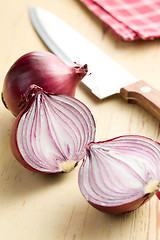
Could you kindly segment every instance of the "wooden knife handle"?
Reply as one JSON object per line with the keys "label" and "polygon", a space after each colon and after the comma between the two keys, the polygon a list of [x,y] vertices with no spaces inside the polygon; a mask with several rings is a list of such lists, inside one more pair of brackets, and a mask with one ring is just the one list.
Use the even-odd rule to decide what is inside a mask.
{"label": "wooden knife handle", "polygon": [[135,83],[134,83],[123,88],[121,88],[120,93],[123,98],[128,102],[131,102],[136,103],[149,112],[155,117],[159,120],[160,120],[160,91],[157,90],[152,87],[145,82],[143,81],[139,81]]}

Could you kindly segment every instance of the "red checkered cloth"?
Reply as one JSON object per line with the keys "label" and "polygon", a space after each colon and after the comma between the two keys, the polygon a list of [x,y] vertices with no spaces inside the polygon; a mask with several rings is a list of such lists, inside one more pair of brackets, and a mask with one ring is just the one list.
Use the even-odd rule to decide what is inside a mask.
{"label": "red checkered cloth", "polygon": [[146,40],[155,38],[160,37],[160,0],[79,0],[82,2],[98,17],[114,32],[117,36],[126,41],[130,41],[138,39],[142,39]]}

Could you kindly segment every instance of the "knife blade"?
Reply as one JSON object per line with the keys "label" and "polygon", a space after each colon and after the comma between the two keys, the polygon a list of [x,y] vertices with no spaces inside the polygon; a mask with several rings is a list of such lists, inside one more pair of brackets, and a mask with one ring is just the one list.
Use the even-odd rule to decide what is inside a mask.
{"label": "knife blade", "polygon": [[126,70],[91,42],[85,38],[79,33],[59,18],[53,14],[46,10],[38,7],[29,7],[29,14],[31,22],[34,28],[42,40],[52,52],[58,56],[62,60],[69,65],[74,65],[75,61],[76,62],[82,65],[87,64],[88,68],[90,74],[83,78],[82,82],[91,90],[93,94],[97,96],[100,100],[114,94],[119,93],[126,101],[130,102],[134,102],[142,106],[143,108],[152,113],[152,115],[160,119],[160,92],[149,85],[143,81],[139,81]]}

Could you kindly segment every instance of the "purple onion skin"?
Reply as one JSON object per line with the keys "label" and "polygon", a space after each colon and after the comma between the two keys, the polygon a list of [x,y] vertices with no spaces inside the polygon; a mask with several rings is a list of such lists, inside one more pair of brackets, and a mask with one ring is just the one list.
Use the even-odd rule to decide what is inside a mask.
{"label": "purple onion skin", "polygon": [[43,51],[35,51],[26,54],[19,58],[11,67],[5,77],[4,82],[2,94],[2,100],[5,106],[16,116],[19,114],[22,108],[22,104],[20,104],[22,100],[23,95],[27,90],[29,86],[34,84],[40,87],[45,91],[49,93],[58,94],[62,94],[74,97],[77,85],[79,84],[82,78],[86,75],[88,70],[86,65],[82,66],[78,65],[75,67],[68,66],[52,53]]}
{"label": "purple onion skin", "polygon": [[98,210],[105,213],[117,215],[128,213],[133,211],[137,209],[145,203],[150,200],[150,199],[153,195],[151,196],[148,194],[144,195],[143,197],[136,200],[132,202],[118,206],[111,207],[107,207],[94,204],[91,202],[88,203]]}

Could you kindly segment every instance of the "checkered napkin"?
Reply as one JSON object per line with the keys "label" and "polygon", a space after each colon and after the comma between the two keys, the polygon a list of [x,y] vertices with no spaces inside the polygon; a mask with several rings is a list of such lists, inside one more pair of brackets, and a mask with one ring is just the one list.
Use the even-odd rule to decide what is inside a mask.
{"label": "checkered napkin", "polygon": [[138,39],[142,39],[146,40],[155,38],[160,37],[160,0],[79,0],[98,17],[120,38],[126,41],[130,41]]}

